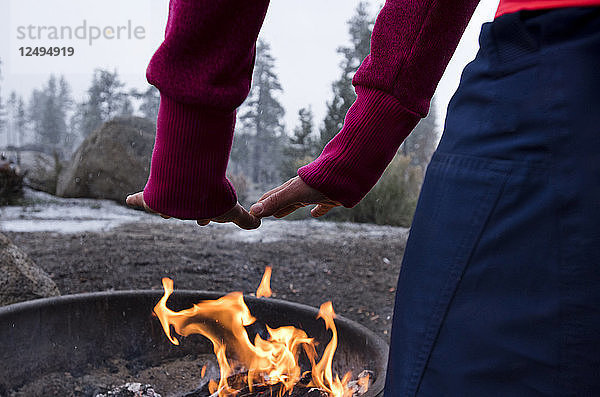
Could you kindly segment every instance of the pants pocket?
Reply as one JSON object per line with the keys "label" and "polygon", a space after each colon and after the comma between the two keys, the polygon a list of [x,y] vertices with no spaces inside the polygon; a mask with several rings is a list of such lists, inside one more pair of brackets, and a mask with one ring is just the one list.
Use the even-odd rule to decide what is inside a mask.
{"label": "pants pocket", "polygon": [[511,170],[511,162],[505,161],[436,152],[428,168],[410,233],[399,278],[395,306],[385,395],[389,397],[396,396],[412,396],[416,394],[426,364],[450,302],[486,222],[502,192]]}

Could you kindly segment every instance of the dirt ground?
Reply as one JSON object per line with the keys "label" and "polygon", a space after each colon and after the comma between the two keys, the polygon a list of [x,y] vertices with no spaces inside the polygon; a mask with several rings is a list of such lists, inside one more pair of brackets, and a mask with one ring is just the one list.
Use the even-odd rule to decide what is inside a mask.
{"label": "dirt ground", "polygon": [[257,231],[243,231],[232,225],[211,225],[202,229],[193,223],[162,219],[125,224],[106,232],[83,232],[72,234],[49,232],[10,232],[4,233],[51,276],[63,294],[109,290],[161,289],[161,277],[172,277],[176,289],[186,289],[228,292],[239,291],[249,294],[255,291],[266,265],[273,266],[272,286],[274,297],[318,307],[323,301],[332,300],[336,313],[361,323],[388,341],[396,283],[407,235],[407,229],[393,227],[310,221],[286,221],[266,220]]}

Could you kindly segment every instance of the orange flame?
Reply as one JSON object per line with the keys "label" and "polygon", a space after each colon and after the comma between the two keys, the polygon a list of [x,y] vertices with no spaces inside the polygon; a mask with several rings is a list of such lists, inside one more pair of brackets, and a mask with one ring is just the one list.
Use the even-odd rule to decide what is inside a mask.
{"label": "orange flame", "polygon": [[352,392],[346,387],[350,377],[350,373],[347,373],[341,381],[338,376],[333,377],[332,370],[333,359],[337,345],[337,331],[334,320],[335,314],[333,309],[332,302],[326,302],[321,305],[317,318],[322,318],[325,322],[327,329],[332,331],[332,338],[330,342],[327,346],[320,361],[312,367],[312,380],[311,385],[328,392],[333,396],[351,396]]}
{"label": "orange flame", "polygon": [[364,373],[364,375],[360,376],[360,374],[357,382],[359,389],[359,393],[360,391],[363,395],[369,388],[370,374],[368,373]]}
{"label": "orange flame", "polygon": [[[165,306],[168,299],[173,292],[173,281],[167,278],[162,279],[165,293],[153,310],[160,321],[167,338],[176,346],[180,342],[172,335],[171,326],[178,335],[201,334],[210,340],[220,368],[220,378],[218,382],[213,380],[209,381],[209,391],[221,397],[233,396],[238,392],[227,381],[242,366],[247,372],[246,382],[251,392],[255,384],[280,385],[279,397],[291,392],[302,377],[302,371],[298,362],[300,354],[303,350],[312,365],[312,380],[308,387],[316,387],[329,393],[331,397],[351,397],[352,392],[348,385],[350,372],[341,379],[332,373],[333,356],[337,347],[337,332],[334,320],[335,316],[331,302],[324,303],[321,307],[318,317],[324,320],[327,329],[332,331],[332,339],[326,347],[320,361],[316,363],[315,341],[302,330],[291,326],[286,326],[274,329],[266,326],[269,338],[265,340],[257,334],[252,344],[245,327],[256,322],[245,303],[241,292],[232,292],[219,299],[203,301],[176,313]],[[269,284],[271,268],[267,267],[256,296],[263,296],[261,290],[270,294]]]}
{"label": "orange flame", "polygon": [[270,287],[270,283],[272,268],[269,266],[267,266],[264,273],[260,284],[256,292],[256,297],[259,298],[263,297],[267,297],[267,298],[272,296],[272,292]]}

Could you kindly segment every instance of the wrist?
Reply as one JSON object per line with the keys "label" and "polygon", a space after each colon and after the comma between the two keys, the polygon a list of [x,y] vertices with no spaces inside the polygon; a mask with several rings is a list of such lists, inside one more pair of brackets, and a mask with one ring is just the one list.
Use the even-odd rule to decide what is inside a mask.
{"label": "wrist", "polygon": [[331,199],[339,202],[346,207],[352,207],[358,203],[375,184],[393,158],[402,142],[421,119],[419,115],[403,107],[394,96],[374,88],[356,86],[357,99],[348,111],[341,131],[326,145],[321,154],[316,160],[298,170],[298,174],[305,183],[319,191]]}
{"label": "wrist", "polygon": [[235,112],[222,112],[195,105],[180,103],[162,94],[157,124],[157,133],[153,152],[149,179],[144,190],[144,200],[151,209],[160,213],[182,219],[206,219],[221,215],[231,209],[237,201],[234,188],[226,177],[226,169],[232,142],[235,123]]}

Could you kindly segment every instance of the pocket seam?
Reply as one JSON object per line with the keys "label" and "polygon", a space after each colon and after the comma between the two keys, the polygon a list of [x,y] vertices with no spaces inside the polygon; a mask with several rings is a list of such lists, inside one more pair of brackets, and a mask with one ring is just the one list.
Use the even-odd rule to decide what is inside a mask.
{"label": "pocket seam", "polygon": [[[473,227],[481,217],[481,213],[485,213],[485,219],[481,224],[476,232],[465,235],[459,245],[460,248],[450,262],[451,267],[444,283],[443,291],[435,305],[428,320],[423,342],[418,354],[415,368],[409,379],[409,389],[416,394],[418,390],[430,357],[450,306],[461,280],[462,276],[468,267],[472,257],[480,241],[481,236],[503,193],[512,170],[508,167],[499,168],[487,168],[498,174],[500,185],[497,191],[491,190],[484,195],[487,199],[495,197],[492,204],[486,209],[482,204],[474,211],[469,224]],[[497,165],[493,159],[490,163],[485,158],[471,157],[466,159],[476,161],[483,167],[479,169],[486,169],[485,165]],[[454,155],[447,155],[437,160],[448,163]],[[480,202],[485,203],[486,199]],[[472,242],[469,247],[469,240]],[[461,262],[461,255],[464,257]]]}
{"label": "pocket seam", "polygon": [[537,169],[546,171],[552,167],[552,165],[549,161],[539,162],[541,161],[532,162],[510,159],[505,159],[489,157],[483,157],[457,153],[452,153],[436,150],[433,155],[431,162],[452,162],[465,165],[471,168],[489,169],[493,171],[506,171],[511,169],[524,167],[532,169]]}

